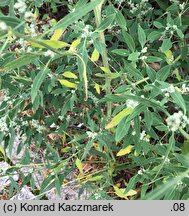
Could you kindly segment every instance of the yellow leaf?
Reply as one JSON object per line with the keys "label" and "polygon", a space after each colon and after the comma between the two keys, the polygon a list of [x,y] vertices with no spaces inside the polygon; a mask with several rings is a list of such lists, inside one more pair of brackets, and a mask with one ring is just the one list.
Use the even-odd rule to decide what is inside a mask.
{"label": "yellow leaf", "polygon": [[128,154],[132,151],[133,146],[131,145],[127,146],[126,148],[122,149],[118,152],[116,156],[122,156]]}
{"label": "yellow leaf", "polygon": [[99,53],[95,48],[91,56],[91,61],[93,62],[98,61],[99,57]]}
{"label": "yellow leaf", "polygon": [[77,167],[78,168],[81,175],[83,175],[83,166],[81,160],[78,158],[77,158],[75,163]]}
{"label": "yellow leaf", "polygon": [[[62,48],[69,46],[69,44],[61,41],[51,40],[38,40],[39,42],[40,44],[40,42],[51,47],[55,49]],[[33,42],[29,41],[31,45],[32,46],[40,48],[44,48],[46,47],[42,45],[37,43],[38,42]]]}
{"label": "yellow leaf", "polygon": [[70,47],[70,49],[74,49],[80,44],[81,40],[82,39],[77,39],[73,41]]}
{"label": "yellow leaf", "polygon": [[125,194],[124,191],[126,190],[123,188],[119,188],[116,186],[114,186],[114,188],[116,195],[120,197],[120,198],[124,198],[124,199],[128,200],[128,197],[131,196],[138,194],[137,193],[137,191],[131,189],[128,193]]}
{"label": "yellow leaf", "polygon": [[97,93],[100,94],[100,87],[96,82],[95,84],[95,88]]}
{"label": "yellow leaf", "polygon": [[3,146],[0,145],[0,151],[2,154],[5,159],[6,157],[5,152]]}
{"label": "yellow leaf", "polygon": [[65,86],[69,88],[74,88],[74,90],[77,86],[77,84],[73,83],[63,79],[62,79],[58,81],[60,82],[60,83]]}
{"label": "yellow leaf", "polygon": [[169,64],[169,65],[173,63],[174,59],[173,54],[171,50],[167,50],[166,52],[165,50],[166,60],[167,64]]}
{"label": "yellow leaf", "polygon": [[100,67],[100,69],[106,73],[111,73],[110,69],[109,69],[105,67]]}
{"label": "yellow leaf", "polygon": [[101,175],[100,176],[96,176],[88,179],[88,181],[99,181],[100,180],[105,176]]}
{"label": "yellow leaf", "polygon": [[58,41],[60,38],[63,32],[63,29],[60,28],[55,30],[53,35],[52,35],[50,40]]}
{"label": "yellow leaf", "polygon": [[69,71],[67,71],[63,73],[63,76],[67,78],[71,78],[76,79],[78,78],[75,74]]}
{"label": "yellow leaf", "polygon": [[105,128],[105,129],[109,129],[116,126],[117,125],[118,125],[121,120],[126,116],[132,113],[134,109],[130,107],[124,109],[115,116],[113,118],[110,123],[107,124]]}
{"label": "yellow leaf", "polygon": [[62,154],[63,153],[67,153],[71,151],[71,147],[67,147],[69,146],[66,147],[61,149]]}

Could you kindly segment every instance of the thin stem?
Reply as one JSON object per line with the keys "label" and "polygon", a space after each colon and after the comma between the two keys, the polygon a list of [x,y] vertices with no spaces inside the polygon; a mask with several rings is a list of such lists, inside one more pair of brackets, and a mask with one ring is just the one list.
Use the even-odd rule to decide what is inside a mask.
{"label": "thin stem", "polygon": [[[94,10],[96,26],[98,27],[100,25],[101,21],[101,14],[102,6],[103,2],[97,6],[96,7]],[[110,69],[109,66],[107,50],[106,46],[105,48],[104,46],[103,51],[101,54],[102,56],[102,61],[105,68]],[[111,77],[109,76],[107,76],[105,82],[106,80],[106,85],[105,83],[106,89],[106,95],[110,94],[111,92]],[[112,104],[111,102],[107,102],[107,119],[110,119],[112,110]],[[104,32],[99,32],[99,38],[100,42],[103,42],[101,43],[106,44],[105,39],[105,37]]]}

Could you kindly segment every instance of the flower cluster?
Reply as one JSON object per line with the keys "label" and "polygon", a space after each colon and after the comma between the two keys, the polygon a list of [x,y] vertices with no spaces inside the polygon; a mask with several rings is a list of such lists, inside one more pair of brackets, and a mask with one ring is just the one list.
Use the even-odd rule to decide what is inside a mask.
{"label": "flower cluster", "polygon": [[138,175],[140,175],[144,174],[146,170],[142,167],[138,170],[137,174],[138,172]]}
{"label": "flower cluster", "polygon": [[174,113],[171,115],[166,119],[167,125],[169,128],[169,130],[174,131],[178,130],[181,126],[181,128],[185,128],[187,124],[188,126],[189,122],[189,118],[186,116],[180,111],[176,113]]}
{"label": "flower cluster", "polygon": [[31,52],[32,50],[32,48],[28,46],[28,42],[22,38],[21,38],[15,42],[17,42],[17,44],[19,44],[21,48],[20,49],[16,49],[16,51],[21,52]]}
{"label": "flower cluster", "polygon": [[164,94],[165,92],[165,96],[168,97],[170,96],[170,93],[174,93],[175,91],[175,89],[172,83],[170,86],[169,84],[169,87],[162,89],[161,90]]}
{"label": "flower cluster", "polygon": [[5,22],[1,21],[0,22],[0,30],[5,31],[9,28],[8,27]]}
{"label": "flower cluster", "polygon": [[83,30],[83,34],[82,32],[81,38],[86,38],[91,36],[93,32],[90,31],[90,26],[88,25],[87,24]]}
{"label": "flower cluster", "polygon": [[187,93],[189,93],[189,86],[188,86],[185,84],[183,84],[181,88],[181,92],[182,94]]}
{"label": "flower cluster", "polygon": [[141,0],[141,2],[139,3],[134,3],[130,0],[129,2],[128,0],[128,4],[131,10],[130,11],[131,13],[135,15],[138,14],[138,16],[144,16],[148,14],[150,10],[151,11],[153,10],[153,6],[152,8],[148,3],[148,0]]}
{"label": "flower cluster", "polygon": [[27,7],[26,2],[25,4],[25,0],[17,0],[17,1],[14,5],[14,9],[17,10],[18,13],[24,13],[26,11]]}
{"label": "flower cluster", "polygon": [[134,109],[137,105],[138,106],[139,103],[136,101],[129,99],[126,101],[126,106]]}
{"label": "flower cluster", "polygon": [[142,140],[148,142],[150,141],[149,136],[149,134],[148,136],[144,130],[140,133],[140,140]]}
{"label": "flower cluster", "polygon": [[96,138],[97,134],[97,133],[89,131],[86,132],[89,138],[94,139]]}
{"label": "flower cluster", "polygon": [[4,116],[0,118],[0,131],[4,133],[5,135],[8,131],[8,126],[6,122],[6,116]]}
{"label": "flower cluster", "polygon": [[32,119],[31,123],[34,128],[36,128],[36,130],[40,133],[42,133],[45,128],[42,124],[41,126],[38,121],[34,119]]}
{"label": "flower cluster", "polygon": [[148,56],[144,55],[147,51],[147,47],[144,47],[139,54],[140,56],[141,54],[140,59],[143,60],[147,59],[147,57]]}
{"label": "flower cluster", "polygon": [[44,53],[44,56],[52,58],[56,55],[55,54],[53,51],[49,50],[48,50]]}
{"label": "flower cluster", "polygon": [[31,11],[27,11],[26,13],[25,11],[24,17],[26,21],[31,22],[33,21],[35,17],[33,13]]}

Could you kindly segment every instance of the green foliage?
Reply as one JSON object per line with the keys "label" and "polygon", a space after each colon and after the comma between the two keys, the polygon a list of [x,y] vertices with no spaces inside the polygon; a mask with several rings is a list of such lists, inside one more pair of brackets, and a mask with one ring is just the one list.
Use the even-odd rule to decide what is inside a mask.
{"label": "green foliage", "polygon": [[[11,182],[10,191],[10,197],[25,185],[30,185],[35,193],[37,187],[33,173],[43,173],[43,181],[38,188],[37,198],[43,198],[44,194],[55,188],[58,195],[61,195],[61,187],[67,184],[67,174],[74,173],[75,178],[73,182],[80,185],[79,196],[85,188],[91,193],[90,199],[189,199],[188,191],[189,183],[188,179],[189,127],[189,92],[188,29],[189,25],[188,18],[189,1],[145,1],[141,0],[121,1],[103,1],[96,0],[62,1],[54,0],[28,1],[19,8],[18,1],[0,1],[0,153],[1,161],[9,162],[10,166],[0,177],[8,176]],[[19,173],[20,181],[16,182],[14,178],[15,173]],[[23,172],[25,167],[29,167],[29,171]],[[12,160],[18,156],[17,162]],[[45,7],[49,13],[44,12]]]}

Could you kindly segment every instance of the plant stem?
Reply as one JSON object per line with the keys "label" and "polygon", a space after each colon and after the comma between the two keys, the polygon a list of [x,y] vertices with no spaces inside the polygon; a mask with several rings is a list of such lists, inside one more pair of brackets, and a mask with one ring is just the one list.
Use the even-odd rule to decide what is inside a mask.
{"label": "plant stem", "polygon": [[[96,8],[94,10],[96,26],[98,27],[100,25],[101,21],[101,14],[103,2],[96,6]],[[101,53],[102,57],[103,66],[107,68],[108,69],[110,69],[109,66],[107,51],[107,49],[105,45],[103,48],[103,52]],[[107,95],[111,93],[111,78],[112,77],[108,76],[106,78],[105,89],[106,87],[106,95]],[[112,104],[111,102],[107,102],[107,119],[110,119],[112,110]],[[106,45],[105,39],[104,32],[99,32],[99,41]]]}

